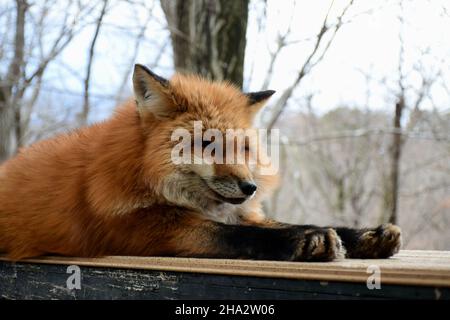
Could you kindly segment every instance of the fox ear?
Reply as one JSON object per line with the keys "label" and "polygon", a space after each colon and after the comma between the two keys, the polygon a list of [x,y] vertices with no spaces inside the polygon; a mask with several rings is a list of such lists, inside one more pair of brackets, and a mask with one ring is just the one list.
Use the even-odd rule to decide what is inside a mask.
{"label": "fox ear", "polygon": [[143,65],[137,64],[134,66],[133,81],[134,93],[139,113],[143,117],[151,113],[157,118],[168,118],[173,111],[173,107],[171,105],[169,96],[170,94],[170,82],[164,78],[157,75]]}
{"label": "fox ear", "polygon": [[249,112],[251,118],[254,119],[258,113],[260,109],[264,106],[265,102],[276,92],[273,90],[266,90],[264,91],[245,93],[245,94],[248,100]]}
{"label": "fox ear", "polygon": [[271,97],[275,92],[274,90],[264,90],[266,91],[253,92],[249,93],[245,93],[246,97],[247,96],[249,103],[250,106],[257,104],[263,103]]}

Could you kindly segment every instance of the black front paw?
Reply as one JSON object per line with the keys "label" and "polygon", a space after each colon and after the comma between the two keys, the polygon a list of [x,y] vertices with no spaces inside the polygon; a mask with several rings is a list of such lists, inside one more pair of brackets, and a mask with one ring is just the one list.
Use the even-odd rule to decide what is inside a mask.
{"label": "black front paw", "polygon": [[314,228],[307,230],[302,230],[298,235],[296,248],[291,260],[296,261],[332,261],[332,260],[345,257],[345,251],[340,238],[334,229],[330,228]]}
{"label": "black front paw", "polygon": [[375,259],[380,258],[387,258],[395,254],[400,250],[402,241],[401,234],[401,230],[398,226],[391,224],[383,224],[376,228],[359,230],[355,235],[355,238],[348,241],[349,245],[348,246],[344,237],[344,244],[347,248],[347,253],[349,258]]}
{"label": "black front paw", "polygon": [[401,230],[398,226],[391,224],[384,224],[372,230],[365,232],[361,237],[361,244],[367,248],[366,253],[366,257],[373,258],[387,258],[397,253],[400,249],[402,241],[401,234]]}

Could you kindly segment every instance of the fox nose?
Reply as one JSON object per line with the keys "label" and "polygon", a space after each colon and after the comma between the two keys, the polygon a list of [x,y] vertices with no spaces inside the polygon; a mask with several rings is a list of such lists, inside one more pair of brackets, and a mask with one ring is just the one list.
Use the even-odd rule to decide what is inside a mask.
{"label": "fox nose", "polygon": [[239,187],[244,194],[249,196],[253,195],[257,188],[258,187],[254,184],[250,182],[245,181],[241,181],[238,183]]}

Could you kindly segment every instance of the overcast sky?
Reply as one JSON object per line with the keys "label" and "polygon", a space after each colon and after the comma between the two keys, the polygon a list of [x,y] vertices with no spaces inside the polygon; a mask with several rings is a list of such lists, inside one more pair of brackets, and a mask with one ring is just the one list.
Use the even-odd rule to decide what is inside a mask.
{"label": "overcast sky", "polygon": [[[405,45],[405,68],[408,72],[407,85],[420,86],[420,75],[412,69],[420,62],[427,75],[433,77],[439,70],[446,83],[450,84],[450,29],[449,2],[444,0],[427,0],[404,1],[403,11],[395,0],[356,0],[354,5],[347,13],[343,21],[348,21],[339,32],[323,61],[308,75],[297,90],[290,105],[301,110],[304,106],[301,98],[314,93],[313,106],[320,113],[342,105],[365,107],[367,101],[369,109],[386,109],[391,107],[397,86],[400,45],[399,36],[403,37]],[[246,89],[258,91],[266,74],[269,58],[268,49],[274,49],[277,32],[284,32],[291,21],[291,33],[288,40],[294,42],[281,52],[276,64],[273,78],[270,87],[280,93],[290,84],[310,51],[331,2],[327,0],[305,0],[291,1],[268,0],[267,17],[264,28],[259,34],[257,20],[263,9],[258,1],[251,2],[245,70]],[[93,92],[98,94],[115,95],[124,70],[129,66],[131,52],[134,45],[132,38],[124,35],[124,29],[133,32],[145,20],[146,14],[139,10],[131,11],[120,6],[112,10],[106,20],[97,44],[93,78]],[[149,64],[154,60],[160,46],[169,39],[164,19],[158,0],[151,14],[157,19],[151,23],[146,35],[148,40],[141,48],[136,62]],[[87,46],[92,36],[92,28],[79,35],[63,54],[60,60],[77,72],[83,72],[86,60]],[[50,78],[58,79],[52,86],[81,92],[82,84],[63,68],[54,66],[50,72]],[[449,94],[440,82],[431,88],[434,103],[441,110],[448,110],[450,105]],[[154,70],[167,77],[173,73],[170,45],[166,47],[162,58]],[[330,22],[341,11],[347,0],[335,0],[330,15]],[[107,116],[111,106],[107,102],[105,109],[94,118]],[[426,101],[423,107],[428,108],[432,105]],[[399,20],[400,14],[404,19],[403,26]],[[65,81],[59,80],[62,74]],[[113,27],[119,24],[122,28]]]}

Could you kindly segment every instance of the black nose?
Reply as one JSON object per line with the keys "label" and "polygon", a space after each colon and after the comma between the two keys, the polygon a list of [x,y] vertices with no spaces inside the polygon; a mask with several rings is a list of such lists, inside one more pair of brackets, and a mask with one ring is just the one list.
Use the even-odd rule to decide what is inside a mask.
{"label": "black nose", "polygon": [[244,194],[249,196],[254,194],[255,190],[256,192],[257,187],[255,184],[248,182],[244,181],[240,181],[239,183],[239,187]]}

